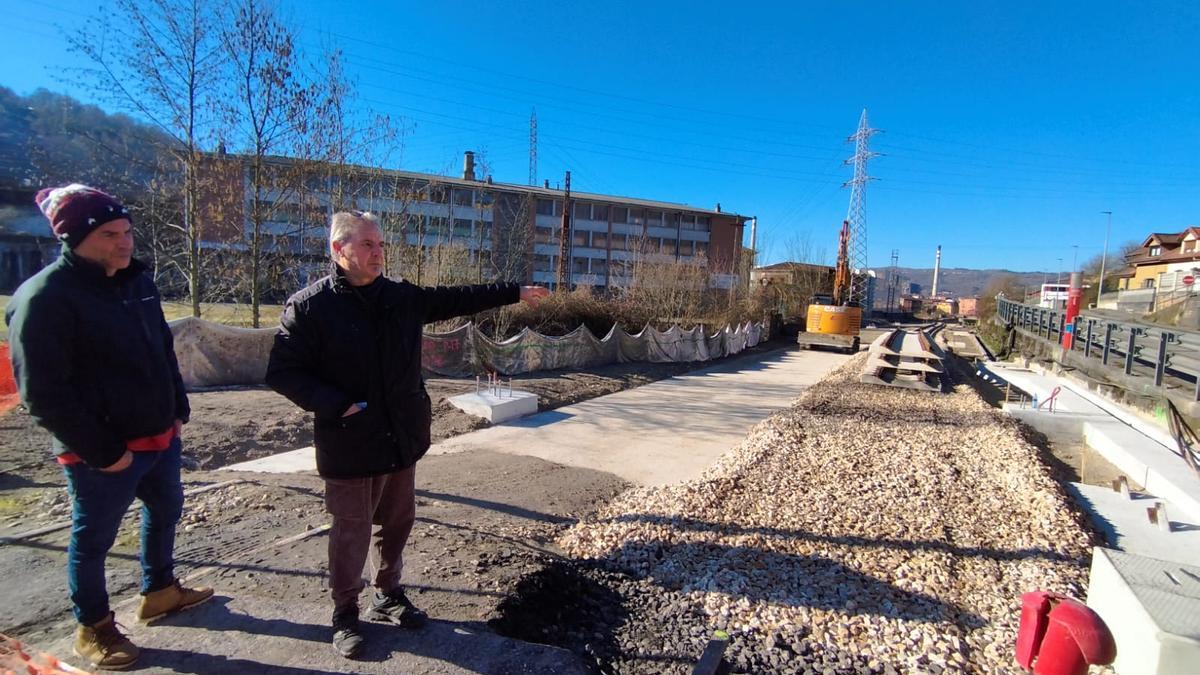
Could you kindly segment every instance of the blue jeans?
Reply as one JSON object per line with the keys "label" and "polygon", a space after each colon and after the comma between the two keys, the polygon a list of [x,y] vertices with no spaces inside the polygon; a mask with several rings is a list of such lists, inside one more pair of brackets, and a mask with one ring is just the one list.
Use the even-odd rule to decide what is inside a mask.
{"label": "blue jeans", "polygon": [[181,441],[176,437],[168,449],[160,452],[134,452],[132,465],[118,473],[106,473],[81,463],[64,467],[73,509],[73,523],[68,551],[68,582],[76,618],[79,623],[89,625],[104,619],[110,611],[104,571],[105,559],[114,542],[124,514],[135,498],[142,500],[141,540],[142,594],[161,589],[174,583],[173,554],[176,525],[182,513],[183,497],[181,478]]}

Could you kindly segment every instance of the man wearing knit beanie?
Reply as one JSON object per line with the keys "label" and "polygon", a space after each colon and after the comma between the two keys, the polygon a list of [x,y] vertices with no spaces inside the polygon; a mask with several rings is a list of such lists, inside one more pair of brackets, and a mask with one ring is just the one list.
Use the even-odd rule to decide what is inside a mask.
{"label": "man wearing knit beanie", "polygon": [[183,507],[180,429],[189,417],[189,406],[157,290],[144,265],[133,257],[133,237],[130,211],[110,195],[85,185],[74,184],[40,191],[35,199],[63,246],[60,258],[18,287],[6,310],[13,368],[21,398],[33,419],[52,434],[54,457],[63,468],[72,502],[73,524],[67,562],[68,584],[77,622],[75,653],[102,669],[123,669],[135,663],[140,651],[117,628],[105,586],[105,558],[115,539],[123,516],[136,497],[142,501],[142,596],[137,618],[148,622],[210,599],[213,589],[183,587],[173,574],[174,532]]}

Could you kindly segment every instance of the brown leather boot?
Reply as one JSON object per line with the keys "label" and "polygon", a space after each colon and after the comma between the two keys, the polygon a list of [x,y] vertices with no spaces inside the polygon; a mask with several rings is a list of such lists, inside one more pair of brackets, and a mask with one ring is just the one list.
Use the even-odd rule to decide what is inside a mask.
{"label": "brown leather boot", "polygon": [[91,625],[81,625],[77,628],[74,647],[74,654],[89,661],[95,668],[109,670],[121,670],[129,667],[135,663],[141,651],[120,631],[115,622],[114,614],[110,612],[104,620]]}
{"label": "brown leather boot", "polygon": [[137,619],[144,623],[148,623],[168,615],[200,604],[211,598],[214,593],[213,588],[201,587],[193,589],[182,586],[176,579],[171,585],[159,590],[148,593],[144,595],[137,612]]}

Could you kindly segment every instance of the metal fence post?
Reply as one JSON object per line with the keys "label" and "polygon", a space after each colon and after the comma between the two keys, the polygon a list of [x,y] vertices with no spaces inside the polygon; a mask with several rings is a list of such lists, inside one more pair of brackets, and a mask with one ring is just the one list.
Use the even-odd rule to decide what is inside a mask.
{"label": "metal fence post", "polygon": [[1127,345],[1124,370],[1125,375],[1132,375],[1134,358],[1135,343],[1138,333],[1138,329],[1130,326],[1129,333],[1129,339]]}
{"label": "metal fence post", "polygon": [[1155,365],[1155,370],[1154,383],[1156,387],[1161,387],[1162,385],[1165,368],[1167,345],[1171,334],[1166,331],[1160,331],[1157,357]]}
{"label": "metal fence post", "polygon": [[1113,323],[1107,323],[1105,328],[1104,343],[1102,354],[1102,364],[1107,366],[1109,359],[1113,327]]}
{"label": "metal fence post", "polygon": [[1094,320],[1089,318],[1087,322],[1086,339],[1084,346],[1084,353],[1085,357],[1090,357],[1091,347],[1092,349],[1093,330]]}

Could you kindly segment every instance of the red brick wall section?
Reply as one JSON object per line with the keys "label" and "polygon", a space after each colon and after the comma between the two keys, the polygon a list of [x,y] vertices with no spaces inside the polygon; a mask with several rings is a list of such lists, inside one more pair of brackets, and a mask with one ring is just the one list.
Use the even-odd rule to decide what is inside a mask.
{"label": "red brick wall section", "polygon": [[6,343],[0,345],[0,415],[7,412],[18,405],[19,399],[10,359],[9,347]]}

